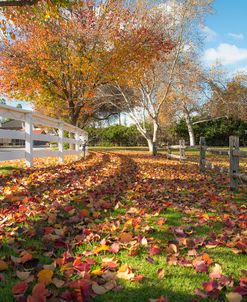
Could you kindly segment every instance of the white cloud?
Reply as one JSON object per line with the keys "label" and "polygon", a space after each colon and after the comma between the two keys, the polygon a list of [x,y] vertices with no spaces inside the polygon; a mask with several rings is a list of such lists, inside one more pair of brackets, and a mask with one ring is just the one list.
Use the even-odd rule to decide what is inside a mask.
{"label": "white cloud", "polygon": [[225,65],[233,64],[244,60],[247,60],[247,49],[245,48],[238,48],[236,45],[232,44],[222,43],[216,48],[210,48],[206,50],[203,56],[203,60],[209,64],[218,61],[222,64]]}
{"label": "white cloud", "polygon": [[244,35],[242,33],[238,34],[234,33],[228,33],[228,36],[234,39],[239,40],[243,40],[244,39]]}
{"label": "white cloud", "polygon": [[212,41],[216,39],[217,35],[217,33],[213,30],[207,26],[201,26],[201,32],[205,35],[206,39],[206,41]]}

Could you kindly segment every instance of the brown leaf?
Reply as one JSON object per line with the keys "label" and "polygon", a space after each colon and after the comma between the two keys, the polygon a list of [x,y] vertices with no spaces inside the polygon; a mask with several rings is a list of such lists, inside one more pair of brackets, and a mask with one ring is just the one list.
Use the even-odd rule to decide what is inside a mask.
{"label": "brown leaf", "polygon": [[17,271],[16,272],[17,277],[23,281],[28,279],[31,273],[32,272],[27,272],[29,271],[25,272]]}
{"label": "brown leaf", "polygon": [[109,290],[107,289],[103,286],[98,285],[98,284],[97,282],[93,282],[92,287],[93,292],[97,294],[98,295],[102,295],[104,294]]}
{"label": "brown leaf", "polygon": [[59,288],[64,287],[62,286],[66,283],[64,281],[56,278],[54,278],[53,277],[52,282],[57,288]]}
{"label": "brown leaf", "polygon": [[3,271],[8,269],[8,264],[4,261],[0,259],[0,271]]}
{"label": "brown leaf", "polygon": [[232,302],[241,302],[242,300],[242,296],[238,293],[233,292],[226,294],[227,301]]}
{"label": "brown leaf", "polygon": [[163,268],[159,268],[161,269],[158,269],[157,274],[159,279],[163,279],[165,274],[165,270]]}
{"label": "brown leaf", "polygon": [[167,252],[169,254],[176,254],[178,251],[178,249],[176,245],[172,243],[168,245]]}
{"label": "brown leaf", "polygon": [[122,243],[126,243],[124,244],[131,242],[129,241],[133,240],[133,238],[131,234],[132,233],[124,232],[122,233],[121,234],[119,238],[119,241]]}

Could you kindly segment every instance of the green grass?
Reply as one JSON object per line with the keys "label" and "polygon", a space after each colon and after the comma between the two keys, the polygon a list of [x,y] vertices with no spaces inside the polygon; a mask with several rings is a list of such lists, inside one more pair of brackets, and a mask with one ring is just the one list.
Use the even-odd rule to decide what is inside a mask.
{"label": "green grass", "polygon": [[[193,300],[193,293],[197,287],[209,279],[207,273],[196,273],[194,269],[178,266],[171,266],[167,265],[164,255],[154,256],[155,262],[154,264],[147,262],[144,257],[130,257],[123,251],[118,257],[122,263],[127,263],[134,267],[139,268],[134,272],[145,276],[143,283],[139,283],[128,281],[120,281],[124,288],[121,292],[117,293],[110,292],[102,296],[95,297],[94,301],[105,302],[113,301],[122,302],[127,301],[131,302],[142,301],[147,301],[151,298],[157,298],[162,295],[169,296],[169,301],[180,302],[188,302]],[[239,270],[246,268],[246,257],[243,255],[234,255],[229,248],[216,248],[213,250],[208,250],[209,255],[213,257],[214,261],[222,266],[223,272],[224,274],[232,276],[237,279],[240,277]],[[165,268],[165,275],[163,279],[157,279],[157,272],[158,268]],[[220,301],[224,301],[224,293],[222,293],[222,297]]]}
{"label": "green grass", "polygon": [[[146,235],[147,238],[153,237],[163,249],[160,255],[152,256],[155,262],[151,263],[146,260],[148,254],[145,247],[141,247],[138,255],[130,257],[125,249],[114,255],[108,252],[104,252],[97,256],[92,256],[97,262],[94,268],[99,268],[102,262],[102,258],[115,256],[120,264],[128,264],[132,267],[135,274],[144,274],[144,281],[141,283],[119,279],[119,283],[124,287],[120,292],[109,292],[104,295],[95,297],[92,301],[99,302],[137,302],[141,301],[148,302],[150,298],[157,298],[163,295],[169,297],[169,301],[176,302],[191,302],[195,297],[193,294],[196,288],[202,287],[202,283],[209,280],[208,273],[198,273],[192,268],[168,265],[166,259],[166,251],[167,241],[175,239],[172,230],[173,227],[186,226],[191,227],[192,234],[192,238],[197,236],[201,237],[208,236],[211,232],[218,233],[223,233],[223,224],[219,221],[215,221],[205,224],[194,224],[198,220],[194,219],[193,214],[182,213],[174,208],[165,208],[158,216],[154,216],[151,211],[148,217],[142,217],[146,224],[151,227],[151,233]],[[215,263],[221,264],[223,275],[232,276],[237,284],[241,274],[241,269],[246,269],[246,256],[242,254],[234,254],[231,249],[224,247],[219,247],[212,249],[198,248],[198,252],[207,252]],[[38,259],[40,267],[44,264],[49,264],[51,260],[44,255],[43,244],[41,238],[28,238],[20,232],[18,238],[21,243],[23,249],[32,249],[34,257]],[[100,218],[94,220],[94,224],[100,224],[106,222],[111,222],[112,219],[120,220],[126,213],[127,209],[134,205],[126,196],[120,200],[124,204],[114,211],[104,212]],[[9,270],[4,274],[6,280],[0,283],[0,302],[14,302],[13,298],[11,294],[11,288],[18,281],[13,271]],[[18,256],[18,251],[13,250],[6,241],[0,244],[0,259],[9,259],[10,255]],[[81,244],[73,251],[77,254],[82,254],[85,250],[90,249],[100,245],[99,241]],[[237,205],[246,201],[245,196],[236,194],[235,201]],[[85,209],[85,204],[72,200],[71,203],[78,209]],[[165,269],[165,276],[161,280],[157,276],[157,271],[161,268]],[[56,257],[60,257],[65,250],[59,247],[55,252]],[[36,217],[36,226],[46,224],[41,218]],[[161,217],[165,218],[165,222],[162,226],[157,224],[157,219]],[[10,173],[19,167],[7,167],[7,171]],[[216,301],[225,301],[225,291],[222,291],[222,297]],[[29,227],[23,223],[19,223],[19,228]],[[184,255],[188,249],[181,249],[180,255]],[[217,214],[212,211],[207,213],[210,217]],[[66,213],[62,213],[63,220],[67,218]],[[179,194],[188,194],[186,189]],[[198,301],[204,301],[199,298]],[[197,207],[194,203],[192,206]],[[198,152],[194,150],[190,152]]]}
{"label": "green grass", "polygon": [[24,169],[18,166],[12,165],[7,165],[5,166],[0,166],[0,175],[3,175],[10,174],[16,171]]}
{"label": "green grass", "polygon": [[[194,298],[193,294],[196,288],[201,287],[201,284],[209,279],[208,274],[204,273],[196,273],[195,269],[179,266],[172,266],[167,264],[165,250],[159,255],[153,256],[155,263],[150,263],[145,259],[149,256],[144,247],[137,256],[128,256],[128,252],[123,250],[114,255],[120,264],[128,264],[132,267],[135,274],[143,274],[145,277],[141,283],[119,279],[119,284],[124,288],[118,292],[109,292],[104,295],[95,297],[92,301],[99,302],[125,302],[127,298],[128,302],[147,301],[151,298],[157,298],[162,295],[169,296],[169,301],[180,302],[190,302]],[[174,209],[169,208],[158,216],[150,216],[148,223],[154,230],[151,236],[156,239],[161,241],[167,241],[173,239],[169,229],[172,227],[184,226],[183,222],[184,214]],[[223,274],[232,276],[238,281],[241,269],[246,268],[246,256],[233,254],[229,248],[214,248],[216,249],[203,250],[203,252],[207,252],[214,261],[222,266]],[[10,293],[12,287],[17,281],[12,270],[5,274],[5,281],[0,283],[0,295],[3,302],[12,302],[14,301]],[[26,249],[31,248],[38,251],[33,255],[43,264],[49,264],[49,258],[37,252],[42,249],[41,243],[38,238],[25,238],[23,245]],[[11,255],[17,256],[16,252],[5,242],[0,249],[0,258],[8,257]],[[83,245],[76,248],[76,253],[80,254],[101,244],[98,242],[91,242]],[[191,224],[196,236],[205,236],[209,231],[208,226],[203,226],[195,227]],[[104,252],[99,255],[93,257],[97,262],[95,268],[100,267],[103,257],[113,257],[112,253]],[[125,208],[121,208],[109,213],[111,217],[119,217],[125,213]],[[165,275],[163,279],[157,278],[157,271],[161,268],[165,269]],[[157,225],[156,220],[161,217],[165,217],[166,221],[162,226]],[[216,222],[213,228],[216,231],[221,232],[222,226],[220,223]],[[105,220],[109,220],[109,216],[106,212],[105,218],[102,218],[100,222]],[[57,257],[61,256],[63,249],[57,251]],[[221,300],[217,301],[224,301],[224,294]]]}

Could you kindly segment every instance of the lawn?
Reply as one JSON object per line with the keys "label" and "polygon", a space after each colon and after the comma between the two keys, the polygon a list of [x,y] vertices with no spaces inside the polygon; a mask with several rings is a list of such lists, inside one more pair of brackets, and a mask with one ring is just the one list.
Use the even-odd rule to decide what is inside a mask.
{"label": "lawn", "polygon": [[0,301],[25,301],[29,295],[28,302],[41,301],[134,301],[171,301],[176,302],[199,301],[245,301],[247,281],[246,234],[247,221],[246,210],[247,193],[244,187],[235,193],[228,191],[228,178],[211,171],[203,175],[199,173],[197,165],[188,162],[182,163],[167,159],[162,155],[152,158],[144,151],[119,151],[112,152],[93,151],[85,161],[70,162],[64,165],[45,165],[12,174],[3,175],[0,179],[1,198],[0,217]]}
{"label": "lawn", "polygon": [[17,166],[8,165],[0,167],[0,174],[11,174],[12,172],[21,169]]}
{"label": "lawn", "polygon": [[[90,147],[92,150],[97,151],[101,151],[130,152],[128,151],[137,152],[148,152],[148,148],[146,147],[100,147],[95,146],[97,147]],[[225,155],[217,155],[207,152],[206,155],[206,159],[213,164],[220,167],[228,168],[229,166],[229,157]],[[186,150],[185,153],[187,160],[199,160],[199,150],[195,149],[189,149],[191,150]],[[246,173],[247,173],[247,157],[245,158],[241,158],[240,161],[240,166],[241,172]],[[172,154],[179,155],[179,150],[172,150]],[[158,149],[159,153],[164,154],[167,152],[163,149]],[[228,150],[228,148],[226,147],[214,147],[217,149]],[[241,147],[240,150],[243,151],[247,152],[247,147]]]}

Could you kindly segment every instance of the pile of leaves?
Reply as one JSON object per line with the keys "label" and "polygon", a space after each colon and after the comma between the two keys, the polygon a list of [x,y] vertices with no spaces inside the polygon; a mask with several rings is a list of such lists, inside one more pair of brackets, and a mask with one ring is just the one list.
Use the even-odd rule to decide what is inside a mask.
{"label": "pile of leaves", "polygon": [[[247,227],[246,194],[244,190],[236,195],[227,190],[228,179],[214,172],[201,175],[196,165],[170,161],[161,156],[153,158],[144,153],[115,153],[93,152],[86,161],[81,160],[64,165],[41,167],[19,171],[0,179],[0,291],[1,297],[5,292],[6,301],[32,302],[41,301],[127,301],[136,301],[145,299],[152,302],[183,301],[228,301],[233,302],[244,301],[247,295],[247,267],[242,267],[247,249]],[[190,279],[195,278],[191,288],[177,289],[176,282],[183,282],[183,273]],[[234,256],[241,260],[232,273],[228,274]],[[217,257],[216,251],[230,253],[230,260],[226,257]],[[142,296],[144,288],[149,296]]]}

